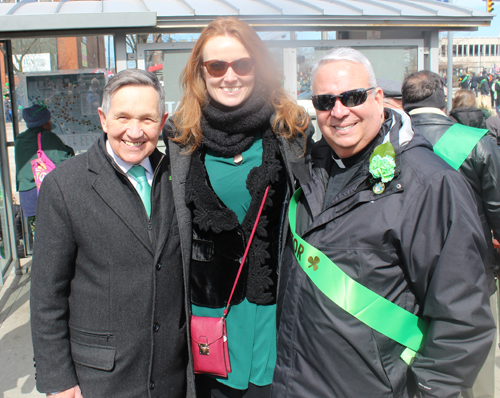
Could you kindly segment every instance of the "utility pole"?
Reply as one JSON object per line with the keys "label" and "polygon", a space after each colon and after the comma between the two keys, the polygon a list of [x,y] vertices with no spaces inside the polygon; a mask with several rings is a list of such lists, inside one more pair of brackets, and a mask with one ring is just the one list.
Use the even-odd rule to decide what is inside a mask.
{"label": "utility pole", "polygon": [[447,114],[451,111],[453,95],[453,32],[448,30],[448,53],[447,76]]}

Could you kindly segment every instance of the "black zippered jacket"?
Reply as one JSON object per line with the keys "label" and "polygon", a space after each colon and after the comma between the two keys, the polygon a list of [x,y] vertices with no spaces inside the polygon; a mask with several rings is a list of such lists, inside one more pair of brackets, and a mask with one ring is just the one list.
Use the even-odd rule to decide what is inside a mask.
{"label": "black zippered jacket", "polygon": [[294,257],[292,245],[288,245],[280,275],[278,298],[278,324],[277,361],[272,388],[272,397],[369,397],[373,398],[428,397],[457,397],[463,387],[471,387],[491,346],[494,332],[482,259],[486,246],[471,189],[461,176],[431,151],[429,143],[417,133],[414,137],[407,115],[403,126],[399,114],[386,110],[386,119],[373,146],[382,142],[382,138],[388,134],[396,152],[396,175],[381,194],[374,194],[368,170],[369,152],[360,158],[361,167],[323,211],[323,202],[329,176],[339,173],[328,144],[322,139],[313,149],[313,161],[309,178],[299,180],[303,189],[297,211],[297,233],[327,256],[349,276],[376,293],[429,322],[429,332],[410,367],[400,357],[404,347],[362,323],[328,299],[307,276]]}
{"label": "black zippered jacket", "polygon": [[[500,237],[500,150],[491,136],[485,134],[472,150],[458,170],[471,185],[476,200],[478,213],[480,217],[484,234],[488,247],[484,264],[487,276],[490,296],[496,291],[495,274],[497,273],[492,242],[492,230],[496,238]],[[442,114],[432,113],[422,113],[410,115],[413,124],[418,131],[423,134],[433,146],[454,123],[451,119]]]}

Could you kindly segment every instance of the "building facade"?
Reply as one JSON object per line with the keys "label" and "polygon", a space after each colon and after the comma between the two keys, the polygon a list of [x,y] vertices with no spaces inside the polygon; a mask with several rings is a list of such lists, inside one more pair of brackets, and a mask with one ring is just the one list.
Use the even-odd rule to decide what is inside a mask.
{"label": "building facade", "polygon": [[[453,72],[454,76],[458,76],[464,73],[471,72],[480,73],[484,70],[490,72],[494,72],[495,65],[500,67],[500,37],[453,37]],[[446,74],[448,59],[448,37],[440,37],[439,66],[439,71],[442,76]]]}

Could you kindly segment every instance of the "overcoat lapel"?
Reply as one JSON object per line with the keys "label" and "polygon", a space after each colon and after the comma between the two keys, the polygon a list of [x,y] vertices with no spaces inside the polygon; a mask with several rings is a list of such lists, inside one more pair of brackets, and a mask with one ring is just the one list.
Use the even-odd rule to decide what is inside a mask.
{"label": "overcoat lapel", "polygon": [[[89,151],[89,170],[94,172],[96,176],[92,184],[93,188],[102,199],[117,215],[122,221],[125,226],[129,228],[142,244],[154,255],[153,246],[150,240],[148,232],[148,225],[146,211],[141,201],[140,197],[131,184],[127,180],[125,176],[122,178],[118,175],[119,171],[115,169],[102,151],[102,148],[96,147],[94,151]],[[95,145],[100,145],[100,141]]]}
{"label": "overcoat lapel", "polygon": [[189,172],[191,163],[191,156],[183,153],[184,149],[179,148],[177,145],[167,145],[168,151],[170,156],[170,160],[172,179],[172,185],[174,201],[175,203],[179,204],[176,208],[177,216],[179,220],[188,220],[185,225],[180,225],[178,229],[190,231],[189,233],[183,240],[181,236],[181,247],[183,258],[191,259],[191,216],[190,211],[185,204],[185,189],[187,176]]}
{"label": "overcoat lapel", "polygon": [[[173,217],[174,213],[174,205],[171,192],[172,192],[170,169],[168,166],[168,159],[163,155],[155,152],[150,158],[153,166],[161,162],[157,167],[159,169],[155,171],[154,183],[154,187],[152,191],[152,220],[156,237],[158,240],[155,245],[156,255],[160,256],[172,230]],[[154,260],[157,261],[157,256]]]}

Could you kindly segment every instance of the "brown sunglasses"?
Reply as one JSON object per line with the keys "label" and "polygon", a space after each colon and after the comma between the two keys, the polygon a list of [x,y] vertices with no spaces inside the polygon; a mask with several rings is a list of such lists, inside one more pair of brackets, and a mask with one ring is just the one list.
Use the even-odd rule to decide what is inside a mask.
{"label": "brown sunglasses", "polygon": [[250,58],[240,58],[240,59],[230,62],[223,61],[219,60],[211,60],[203,62],[203,66],[207,67],[206,68],[208,73],[213,77],[220,77],[224,76],[227,72],[228,68],[231,67],[236,75],[243,76],[249,75],[253,71],[254,65],[254,60]]}

